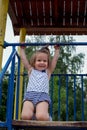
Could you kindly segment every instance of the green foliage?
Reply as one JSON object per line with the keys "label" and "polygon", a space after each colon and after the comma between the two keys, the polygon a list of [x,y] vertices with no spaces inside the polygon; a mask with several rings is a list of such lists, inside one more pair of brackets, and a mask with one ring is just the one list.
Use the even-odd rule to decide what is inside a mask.
{"label": "green foliage", "polygon": [[3,80],[2,89],[2,94],[1,99],[2,97],[0,108],[0,120],[5,121],[6,116],[6,112],[7,100],[7,96],[8,82],[8,78],[4,78]]}

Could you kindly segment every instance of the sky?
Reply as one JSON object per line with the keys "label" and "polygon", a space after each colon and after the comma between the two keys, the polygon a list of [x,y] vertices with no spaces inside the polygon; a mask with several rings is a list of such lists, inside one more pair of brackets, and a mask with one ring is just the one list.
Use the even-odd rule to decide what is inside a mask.
{"label": "sky", "polygon": [[[5,35],[5,41],[9,42],[10,43],[17,43],[19,41],[19,37],[15,36],[14,35],[14,34],[11,21],[8,15],[7,18],[6,28]],[[83,73],[87,73],[87,46],[77,46],[76,49],[77,47],[76,52],[76,53],[80,53],[81,52],[85,54],[85,62],[83,70]],[[11,52],[12,48],[10,47],[6,47],[8,48],[4,49],[3,55],[3,59],[2,66],[4,66]],[[74,36],[74,38],[76,41],[77,42],[87,42],[87,36],[85,35],[81,35],[83,36]]]}

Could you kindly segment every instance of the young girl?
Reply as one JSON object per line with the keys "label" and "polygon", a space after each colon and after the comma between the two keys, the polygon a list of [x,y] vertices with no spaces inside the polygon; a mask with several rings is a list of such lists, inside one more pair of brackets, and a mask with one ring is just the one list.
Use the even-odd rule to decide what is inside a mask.
{"label": "young girl", "polygon": [[28,70],[29,78],[28,84],[27,86],[27,90],[24,97],[22,113],[21,118],[24,120],[31,120],[35,113],[35,118],[38,120],[44,121],[48,121],[49,119],[49,115],[48,111],[49,105],[51,101],[50,102],[49,91],[49,81],[50,77],[56,66],[59,55],[59,46],[55,45],[54,48],[55,48],[55,52],[54,56],[52,60],[50,60],[50,52],[48,48],[49,47],[44,47],[34,53],[31,58],[29,63],[26,57],[25,52],[23,47],[20,47],[20,56],[25,68]]}

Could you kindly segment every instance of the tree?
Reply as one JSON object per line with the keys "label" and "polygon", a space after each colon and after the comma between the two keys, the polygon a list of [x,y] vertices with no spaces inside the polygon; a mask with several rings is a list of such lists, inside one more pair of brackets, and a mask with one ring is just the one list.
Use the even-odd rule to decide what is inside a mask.
{"label": "tree", "polygon": [[7,103],[7,99],[8,85],[8,78],[9,74],[8,71],[7,71],[4,78],[3,79],[2,84],[1,88],[2,86],[1,90],[2,90],[1,96],[0,107],[0,119],[1,121],[5,121],[6,117],[6,113]]}

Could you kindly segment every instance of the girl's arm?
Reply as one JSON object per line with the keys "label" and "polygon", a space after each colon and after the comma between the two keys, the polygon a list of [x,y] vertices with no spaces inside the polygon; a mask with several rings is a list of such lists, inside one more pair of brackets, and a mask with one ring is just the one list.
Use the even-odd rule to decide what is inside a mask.
{"label": "girl's arm", "polygon": [[31,67],[28,61],[25,53],[25,49],[22,47],[20,47],[20,56],[23,64],[25,68],[29,71],[29,70]]}
{"label": "girl's arm", "polygon": [[52,74],[56,66],[59,56],[59,48],[61,48],[57,45],[54,46],[55,50],[55,53],[53,58],[51,62],[50,70],[49,70],[51,74]]}

